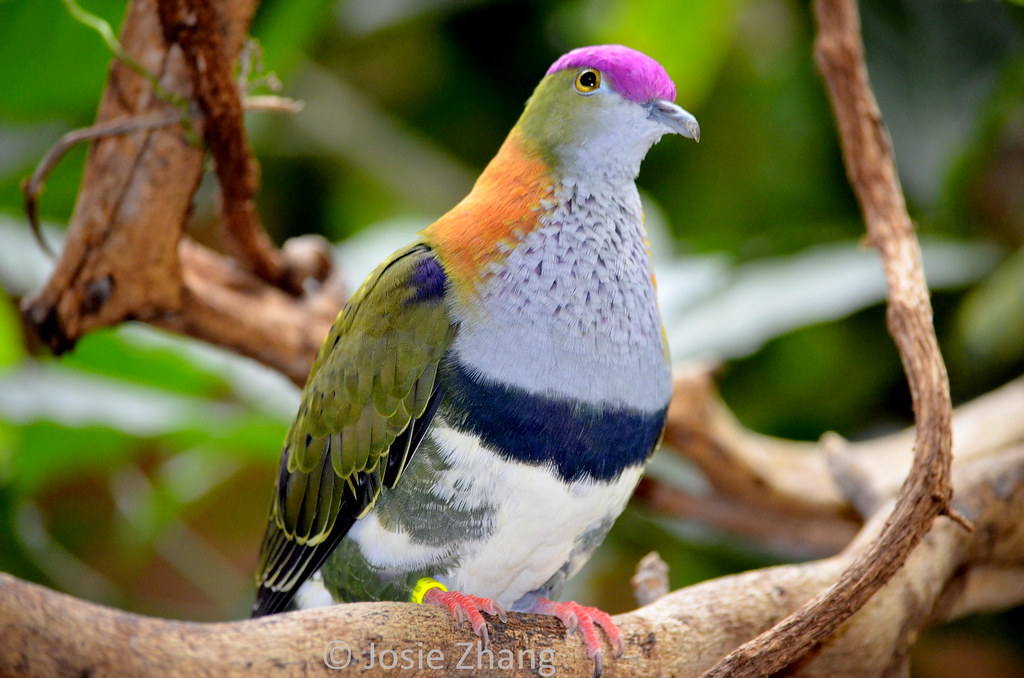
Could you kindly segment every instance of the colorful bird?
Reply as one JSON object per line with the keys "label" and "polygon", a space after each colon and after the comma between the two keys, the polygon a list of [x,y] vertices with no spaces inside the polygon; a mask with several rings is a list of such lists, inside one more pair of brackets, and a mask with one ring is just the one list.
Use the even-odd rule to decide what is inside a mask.
{"label": "colorful bird", "polygon": [[573,50],[555,61],[529,100],[523,114],[465,199],[377,268],[343,308],[317,356],[284,447],[257,572],[254,617],[308,604],[321,585],[334,601],[409,600],[443,606],[487,641],[485,613],[505,620],[505,609],[553,615],[582,633],[598,672],[602,663],[601,626],[620,655],[622,635],[608,615],[595,608],[551,599],[592,554],[625,506],[661,436],[671,391],[670,362],[657,303],[649,248],[635,180],[648,149],[667,132],[700,139],[697,119],[674,103],[675,86],[658,62],[626,46],[606,45]]}

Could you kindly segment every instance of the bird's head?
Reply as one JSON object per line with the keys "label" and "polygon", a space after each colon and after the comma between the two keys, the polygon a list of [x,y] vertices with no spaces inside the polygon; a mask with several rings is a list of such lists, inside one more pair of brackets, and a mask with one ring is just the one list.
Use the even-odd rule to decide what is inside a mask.
{"label": "bird's head", "polygon": [[699,141],[700,130],[696,118],[674,103],[675,86],[663,67],[645,54],[621,45],[601,45],[572,50],[555,61],[532,95],[517,126],[554,169],[565,175],[579,176],[596,172],[612,177],[620,175],[635,179],[642,160],[651,146],[667,133],[676,133]]}

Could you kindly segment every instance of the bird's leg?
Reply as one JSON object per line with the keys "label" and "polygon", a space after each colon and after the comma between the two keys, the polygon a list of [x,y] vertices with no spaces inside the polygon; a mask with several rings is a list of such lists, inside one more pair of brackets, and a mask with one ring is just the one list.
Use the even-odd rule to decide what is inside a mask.
{"label": "bird's leg", "polygon": [[446,608],[458,624],[468,619],[475,634],[480,637],[484,648],[488,646],[489,639],[486,622],[481,612],[497,617],[503,622],[507,622],[507,615],[504,608],[491,599],[448,590],[435,580],[425,577],[418,582],[412,596],[412,601],[439,606]]}
{"label": "bird's leg", "polygon": [[597,629],[598,625],[605,631],[613,648],[615,657],[620,657],[625,649],[621,631],[608,614],[594,607],[584,606],[572,601],[558,602],[542,597],[536,600],[527,611],[557,617],[565,626],[568,634],[578,630],[583,637],[588,650],[588,655],[595,663],[595,677],[600,675],[603,667],[602,656],[602,644]]}

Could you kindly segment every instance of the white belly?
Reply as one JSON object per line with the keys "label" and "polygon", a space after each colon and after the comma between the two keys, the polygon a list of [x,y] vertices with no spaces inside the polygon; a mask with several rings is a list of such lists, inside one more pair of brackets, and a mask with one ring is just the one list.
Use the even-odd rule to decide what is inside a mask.
{"label": "white belly", "polygon": [[458,566],[436,577],[452,589],[492,599],[508,607],[527,594],[541,588],[568,563],[569,577],[583,564],[604,533],[584,548],[574,550],[580,537],[606,527],[621,513],[644,469],[639,465],[627,469],[619,478],[609,483],[585,480],[569,484],[561,481],[550,469],[507,461],[483,447],[475,437],[446,427],[436,427],[431,433],[452,466],[438,478],[434,490],[437,496],[447,497],[459,510],[492,507],[490,528],[483,539],[436,546],[412,543],[407,535],[388,531],[371,515],[357,523],[350,533],[369,562],[385,570],[400,571],[414,568],[455,551]]}

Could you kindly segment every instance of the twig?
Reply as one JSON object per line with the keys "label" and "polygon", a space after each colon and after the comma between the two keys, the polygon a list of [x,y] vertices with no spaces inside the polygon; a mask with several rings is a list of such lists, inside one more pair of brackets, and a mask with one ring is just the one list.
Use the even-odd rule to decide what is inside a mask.
{"label": "twig", "polygon": [[887,315],[888,327],[899,350],[913,400],[917,433],[914,464],[881,534],[867,546],[834,584],[767,632],[738,648],[705,674],[705,678],[771,675],[796,661],[860,609],[897,572],[938,515],[948,511],[951,497],[951,405],[947,378],[932,324],[932,314],[916,239],[904,202],[888,137],[868,81],[855,0],[815,0],[814,7],[819,30],[815,51],[836,117],[848,174],[859,200],[871,241],[880,252],[889,289]]}
{"label": "twig", "polygon": [[655,601],[668,593],[670,589],[669,578],[669,567],[657,551],[651,551],[638,562],[635,573],[630,581],[633,591],[634,598],[639,606],[645,606]]}
{"label": "twig", "polygon": [[84,128],[73,130],[63,135],[59,141],[50,148],[38,164],[30,179],[23,182],[24,206],[31,230],[37,243],[43,251],[52,257],[57,256],[45,239],[40,228],[37,211],[38,199],[45,181],[59,162],[70,149],[82,142],[112,136],[132,133],[137,131],[157,129],[175,124],[181,121],[182,115],[177,111],[167,111],[132,118],[106,121]]}
{"label": "twig", "polygon": [[81,24],[97,32],[106,45],[118,60],[142,77],[146,79],[153,91],[163,100],[181,109],[182,115],[189,109],[189,102],[163,86],[158,76],[137,61],[115,36],[112,28],[108,22],[82,8],[80,4],[74,0],[64,0],[65,6],[72,17]]}
{"label": "twig", "polygon": [[249,95],[244,98],[243,103],[244,110],[260,111],[295,114],[301,112],[304,107],[304,102],[286,97],[274,95]]}
{"label": "twig", "polygon": [[[22,184],[25,211],[35,241],[44,252],[54,258],[56,254],[42,234],[38,218],[38,199],[46,180],[66,153],[79,143],[116,135],[127,134],[138,131],[158,129],[182,122],[185,116],[179,112],[169,111],[127,119],[107,121],[66,133],[47,152],[37,165],[31,177]],[[256,95],[244,97],[243,110],[283,113],[299,113],[304,105],[302,101],[274,95]]]}

